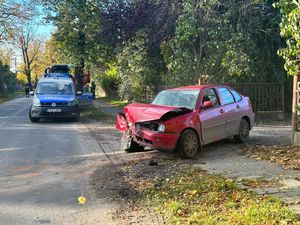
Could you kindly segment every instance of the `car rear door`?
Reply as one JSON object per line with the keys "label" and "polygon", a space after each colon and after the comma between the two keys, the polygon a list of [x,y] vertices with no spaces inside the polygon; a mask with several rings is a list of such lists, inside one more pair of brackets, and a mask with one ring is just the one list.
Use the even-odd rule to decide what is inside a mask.
{"label": "car rear door", "polygon": [[[214,88],[208,88],[203,91],[201,98],[200,96],[201,102],[201,108],[200,113],[199,115],[201,124],[202,142],[203,144],[207,144],[215,141],[223,139],[226,136],[225,131],[225,112],[223,108],[220,104],[219,98]],[[204,101],[208,100],[209,98],[212,103],[213,103],[213,107],[205,109],[203,106]]]}
{"label": "car rear door", "polygon": [[221,101],[221,105],[222,105],[225,111],[226,129],[225,127],[226,137],[230,136],[235,135],[238,133],[241,117],[240,112],[240,107],[238,103],[239,102],[236,102],[234,97],[227,87],[218,87],[217,90]]}

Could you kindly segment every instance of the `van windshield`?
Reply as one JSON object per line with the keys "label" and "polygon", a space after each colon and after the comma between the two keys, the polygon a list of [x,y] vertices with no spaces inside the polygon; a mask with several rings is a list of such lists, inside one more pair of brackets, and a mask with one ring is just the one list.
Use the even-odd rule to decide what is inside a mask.
{"label": "van windshield", "polygon": [[67,83],[49,82],[42,82],[44,83],[39,83],[37,87],[36,93],[39,94],[73,94],[74,92],[74,88],[72,84],[71,83]]}

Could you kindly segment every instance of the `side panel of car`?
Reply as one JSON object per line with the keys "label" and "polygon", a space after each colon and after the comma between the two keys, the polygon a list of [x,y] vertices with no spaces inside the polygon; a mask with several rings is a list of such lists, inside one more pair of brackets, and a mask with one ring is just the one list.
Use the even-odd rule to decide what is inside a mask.
{"label": "side panel of car", "polygon": [[[200,111],[199,116],[201,123],[201,128],[202,144],[207,144],[225,138],[225,117],[224,110],[222,106],[220,106],[219,100],[216,92],[214,88],[209,88],[204,90],[203,90],[200,97]],[[203,108],[203,105],[206,100],[211,101],[212,101],[213,105],[213,107],[207,109]]]}
{"label": "side panel of car", "polygon": [[239,103],[237,102],[236,101],[234,97],[227,87],[218,87],[217,89],[219,97],[220,97],[221,103],[223,106],[225,111],[226,129],[225,127],[226,135],[226,136],[230,136],[238,134],[239,126],[242,116],[241,113],[241,109]]}

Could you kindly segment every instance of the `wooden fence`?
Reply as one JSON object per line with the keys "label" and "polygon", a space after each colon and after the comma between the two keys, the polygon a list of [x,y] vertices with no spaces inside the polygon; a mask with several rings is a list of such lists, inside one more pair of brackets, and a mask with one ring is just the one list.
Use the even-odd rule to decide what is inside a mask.
{"label": "wooden fence", "polygon": [[[283,83],[236,83],[228,85],[232,87],[241,93],[241,94],[249,97],[251,101],[254,112],[285,112],[285,92]],[[142,97],[147,101],[145,102],[150,102],[155,96],[158,92],[162,90],[168,88],[161,86],[159,87],[148,87],[144,93],[146,95]]]}
{"label": "wooden fence", "polygon": [[285,110],[284,98],[285,98],[284,84],[282,83],[243,83],[239,84],[232,84],[230,85],[242,94],[249,97],[251,101],[253,108],[254,112],[284,112]]}

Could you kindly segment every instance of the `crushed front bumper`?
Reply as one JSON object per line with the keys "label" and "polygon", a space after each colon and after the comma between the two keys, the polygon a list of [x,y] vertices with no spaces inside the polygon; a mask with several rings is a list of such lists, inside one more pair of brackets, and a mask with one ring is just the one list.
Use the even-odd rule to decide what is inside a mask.
{"label": "crushed front bumper", "polygon": [[133,133],[134,142],[135,141],[142,146],[149,147],[159,149],[170,150],[174,150],[176,147],[179,136],[179,134],[161,133],[155,132],[150,130],[142,129],[138,131]]}

